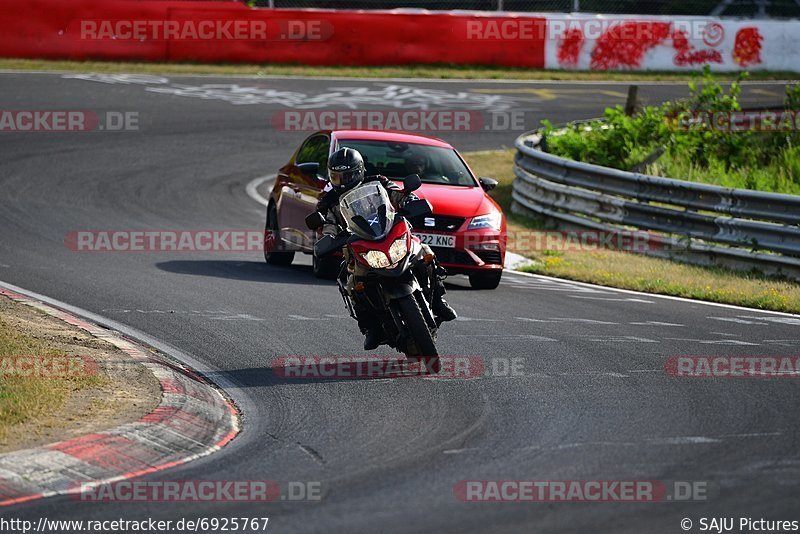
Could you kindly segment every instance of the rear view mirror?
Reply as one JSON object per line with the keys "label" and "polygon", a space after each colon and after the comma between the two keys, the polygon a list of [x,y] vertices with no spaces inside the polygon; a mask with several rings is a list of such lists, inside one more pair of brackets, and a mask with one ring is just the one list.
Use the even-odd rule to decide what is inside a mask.
{"label": "rear view mirror", "polygon": [[307,227],[311,230],[316,230],[324,225],[326,221],[323,215],[320,212],[316,211],[306,216],[305,220]]}
{"label": "rear view mirror", "polygon": [[420,188],[422,183],[420,178],[418,174],[413,174],[404,178],[403,182],[404,184],[404,193],[408,193],[416,190]]}
{"label": "rear view mirror", "polygon": [[432,209],[428,201],[424,199],[420,199],[418,200],[414,200],[406,203],[400,212],[403,215],[409,218],[421,217],[432,213]]}
{"label": "rear view mirror", "polygon": [[306,163],[301,163],[297,165],[298,170],[304,175],[306,175],[317,179],[320,167],[319,163],[315,162],[310,162]]}

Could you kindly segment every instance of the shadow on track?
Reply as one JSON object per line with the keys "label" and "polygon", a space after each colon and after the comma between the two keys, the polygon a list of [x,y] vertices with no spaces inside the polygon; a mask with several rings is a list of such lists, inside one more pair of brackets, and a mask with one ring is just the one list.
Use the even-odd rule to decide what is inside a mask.
{"label": "shadow on track", "polygon": [[463,275],[449,275],[445,281],[445,285],[448,291],[452,290],[455,291],[476,291],[471,287],[467,277]]}
{"label": "shadow on track", "polygon": [[[212,277],[246,281],[298,284],[325,286],[335,286],[335,281],[324,280],[315,278],[309,265],[274,266],[258,261],[216,260],[173,260],[154,264],[157,268],[163,271],[172,273]],[[472,291],[466,277],[450,277],[445,283],[448,289],[459,291]]]}
{"label": "shadow on track", "polygon": [[441,379],[454,378],[446,373],[438,375],[426,374],[418,364],[411,364],[405,367],[398,367],[397,362],[400,357],[382,357],[371,360],[377,365],[370,368],[366,363],[362,366],[355,363],[328,366],[311,363],[292,365],[288,363],[275,363],[271,366],[208,372],[201,372],[202,375],[213,382],[221,376],[233,382],[241,388],[262,387],[281,385],[291,385],[333,383],[416,378],[436,378]]}
{"label": "shadow on track", "polygon": [[288,266],[271,266],[263,262],[253,261],[219,260],[175,260],[157,263],[155,266],[159,269],[166,272],[181,274],[222,278],[245,281],[330,286],[335,284],[331,281],[321,280],[314,277],[309,266],[298,265]]}

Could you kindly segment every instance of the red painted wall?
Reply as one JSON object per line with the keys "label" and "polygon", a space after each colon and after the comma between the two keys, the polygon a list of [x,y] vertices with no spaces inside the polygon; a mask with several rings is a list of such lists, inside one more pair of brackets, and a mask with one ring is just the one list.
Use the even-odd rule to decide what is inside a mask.
{"label": "red painted wall", "polygon": [[[506,21],[517,16],[492,16],[480,14],[404,13],[365,11],[281,10],[251,9],[238,2],[222,2],[103,0],[0,0],[0,56],[24,58],[273,63],[292,63],[310,65],[395,65],[419,63],[448,63],[472,65],[495,65],[537,68],[544,67],[545,18],[519,16],[537,29],[530,36],[520,39],[475,38],[475,33],[469,33],[467,24],[479,20],[484,25],[493,21]],[[258,21],[266,26],[266,39],[224,40],[82,39],[82,25],[89,21],[113,23],[132,20],[147,21],[180,21],[184,24],[197,24],[203,21]],[[287,38],[288,27],[297,28],[309,22],[323,39]]]}

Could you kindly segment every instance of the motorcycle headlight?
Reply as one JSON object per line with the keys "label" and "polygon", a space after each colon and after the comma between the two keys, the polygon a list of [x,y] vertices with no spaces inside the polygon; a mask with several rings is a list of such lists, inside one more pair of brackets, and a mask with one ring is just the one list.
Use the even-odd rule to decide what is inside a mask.
{"label": "motorcycle headlight", "polygon": [[479,216],[473,218],[469,225],[468,230],[472,230],[490,228],[498,231],[501,229],[502,221],[502,214],[498,211],[493,211],[495,212]]}
{"label": "motorcycle headlight", "polygon": [[407,241],[405,236],[396,239],[392,244],[389,249],[389,256],[392,264],[398,263],[400,261],[407,255]]}
{"label": "motorcycle headlight", "polygon": [[385,268],[391,265],[388,257],[383,252],[376,250],[371,250],[366,253],[362,253],[361,255],[370,266],[371,267],[376,269]]}

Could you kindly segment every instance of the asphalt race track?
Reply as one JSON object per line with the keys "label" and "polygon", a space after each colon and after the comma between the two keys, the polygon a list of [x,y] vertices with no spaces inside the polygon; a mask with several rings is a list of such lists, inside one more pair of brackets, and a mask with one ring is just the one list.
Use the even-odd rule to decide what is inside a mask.
{"label": "asphalt race track", "polygon": [[[402,106],[387,85],[416,88],[410,102],[431,109],[523,110],[530,129],[543,117],[558,122],[601,115],[604,106],[624,102],[624,85],[173,77],[78,80],[71,74],[0,74],[0,109],[75,109],[139,113],[139,131],[0,133],[0,279],[128,325],[193,356],[204,375],[234,384],[227,391],[243,411],[243,433],[224,450],[180,468],[149,476],[151,480],[255,480],[321,482],[322,500],[305,502],[243,503],[85,503],[61,496],[1,510],[1,517],[83,519],[269,516],[271,532],[572,532],[677,533],[682,518],[737,517],[796,520],[800,503],[800,457],[797,379],[684,379],[665,375],[664,361],[675,355],[798,355],[800,318],[628,293],[508,273],[497,291],[472,292],[465,280],[452,279],[447,297],[462,317],[442,329],[439,340],[441,354],[480,357],[487,362],[521,358],[522,375],[456,379],[302,380],[276,377],[268,367],[275,357],[291,355],[359,355],[362,339],[333,285],[313,278],[308,257],[299,257],[291,267],[268,267],[258,253],[74,253],[63,244],[66,233],[76,230],[263,229],[264,209],[244,192],[251,179],[277,171],[307,133],[275,131],[271,114],[291,107],[381,109]],[[463,480],[674,480],[707,482],[710,496],[703,502],[619,503],[468,503],[454,497],[454,486]],[[485,130],[441,135],[463,151],[512,146],[517,130]],[[684,84],[641,85],[642,100],[652,103],[685,94]],[[749,83],[744,92],[746,102],[780,102],[783,86]]]}

